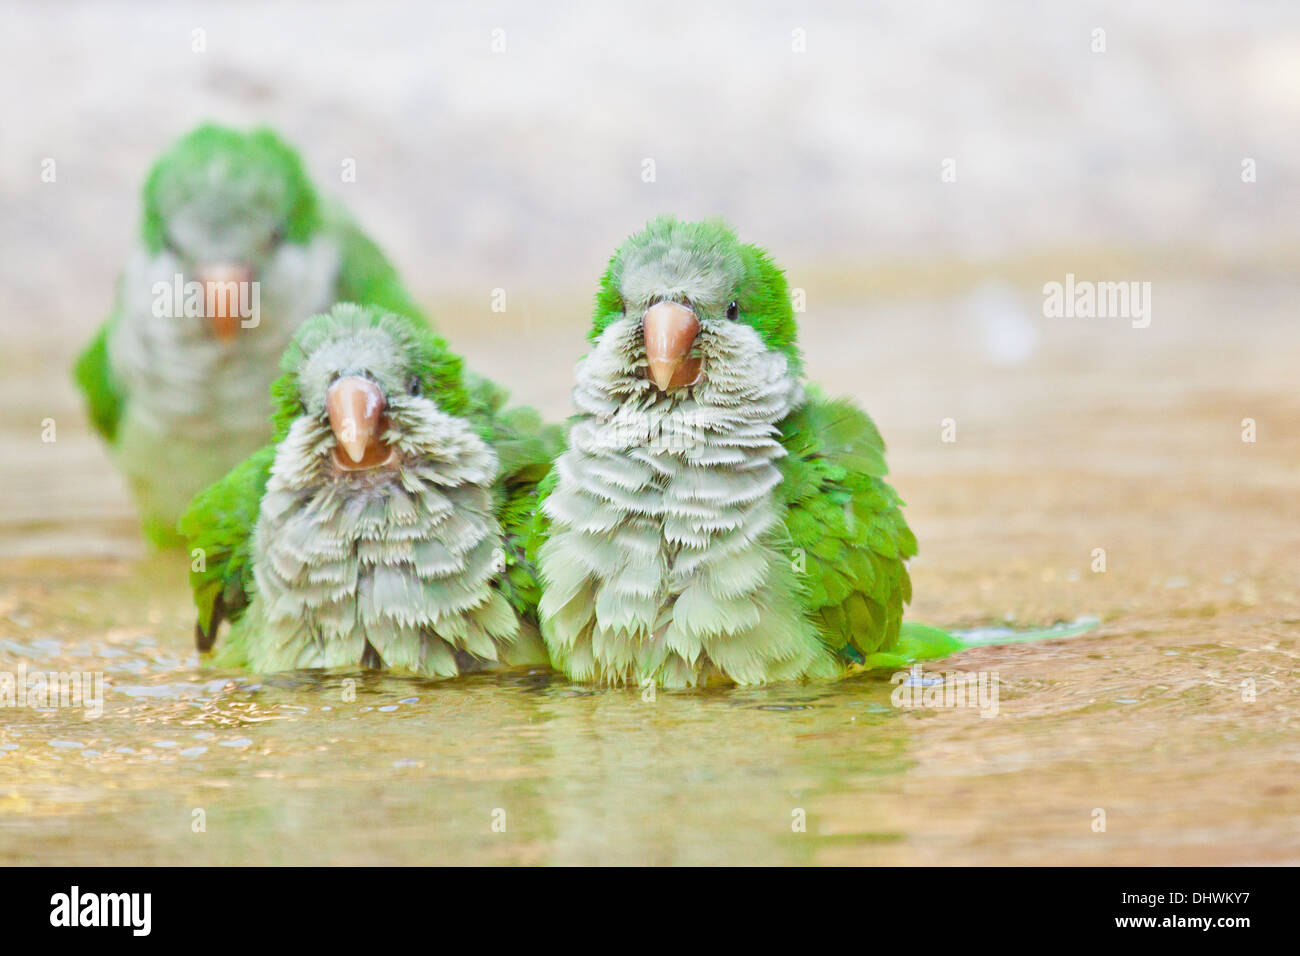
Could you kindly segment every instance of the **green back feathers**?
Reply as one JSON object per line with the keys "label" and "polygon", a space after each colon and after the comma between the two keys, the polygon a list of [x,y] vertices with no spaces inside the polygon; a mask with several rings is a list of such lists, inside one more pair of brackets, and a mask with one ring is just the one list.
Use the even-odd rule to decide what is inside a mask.
{"label": "green back feathers", "polygon": [[826,400],[815,392],[782,422],[782,443],[789,454],[779,462],[783,477],[780,493],[786,507],[785,530],[798,572],[796,579],[804,594],[805,609],[828,647],[846,663],[862,663],[869,655],[892,648],[897,643],[904,605],[911,600],[911,586],[905,561],[916,554],[916,540],[902,516],[902,501],[885,479],[884,443],[869,416],[849,400]]}
{"label": "green back feathers", "polygon": [[237,181],[236,186],[274,208],[281,217],[286,240],[304,243],[320,226],[321,218],[316,195],[297,153],[270,129],[259,128],[247,133],[212,124],[202,125],[180,139],[156,161],[145,182],[142,236],[145,247],[156,255],[164,244],[166,218],[176,203],[211,184],[212,179],[226,177]]}
{"label": "green back feathers", "polygon": [[499,457],[500,469],[493,490],[498,519],[502,529],[505,569],[499,580],[501,588],[519,615],[535,625],[542,587],[535,560],[539,544],[537,516],[540,503],[537,486],[553,473],[552,464],[564,448],[564,435],[561,426],[544,423],[534,408],[520,407],[504,410],[493,418],[488,439]]}
{"label": "green back feathers", "polygon": [[198,612],[196,636],[201,651],[209,648],[222,619],[237,620],[246,608],[252,591],[252,535],[275,455],[275,447],[267,446],[252,455],[222,479],[197,496],[179,522],[178,531],[187,539],[191,554],[190,582]]}
{"label": "green back feathers", "polygon": [[615,269],[620,253],[616,251],[602,276],[595,299],[592,323],[587,336],[589,341],[595,342],[609,325],[623,317],[624,313],[624,305],[622,296],[615,279]]}
{"label": "green back feathers", "polygon": [[678,287],[658,289],[661,294],[671,296],[694,285],[693,280],[705,273],[719,278],[711,301],[692,301],[697,312],[720,319],[731,301],[738,303],[738,320],[756,329],[768,348],[787,353],[796,371],[800,363],[797,342],[797,327],[784,273],[760,247],[740,242],[731,226],[718,218],[688,223],[668,215],[651,220],[644,229],[628,238],[614,254],[602,278],[596,297],[589,339],[595,341],[610,324],[624,316],[626,307],[640,308],[649,303],[624,301],[633,290],[625,288],[630,276],[647,262],[659,263],[664,277]]}
{"label": "green back feathers", "polygon": [[479,435],[492,446],[499,460],[499,479],[512,487],[520,485],[533,486],[550,471],[550,463],[562,450],[564,439],[562,426],[544,423],[536,409],[525,406],[507,407],[508,393],[504,388],[471,372],[467,377],[469,404],[464,414]]}
{"label": "green back feathers", "polygon": [[113,375],[108,356],[107,342],[112,322],[104,322],[90,343],[78,358],[74,367],[74,379],[83,394],[92,426],[110,444],[115,441],[123,403],[122,390]]}
{"label": "green back feathers", "polygon": [[756,329],[768,348],[783,352],[789,357],[791,370],[797,375],[802,365],[797,343],[797,328],[787,282],[784,273],[772,260],[767,252],[755,245],[741,245],[741,254],[746,266],[745,279],[737,291],[738,319]]}

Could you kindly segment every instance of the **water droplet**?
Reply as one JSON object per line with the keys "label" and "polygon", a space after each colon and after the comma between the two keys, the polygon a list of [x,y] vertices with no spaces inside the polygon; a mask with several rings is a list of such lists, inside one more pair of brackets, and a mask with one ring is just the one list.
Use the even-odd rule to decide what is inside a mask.
{"label": "water droplet", "polygon": [[938,686],[946,683],[946,678],[941,675],[929,675],[925,674],[909,673],[908,678],[900,686],[921,687]]}

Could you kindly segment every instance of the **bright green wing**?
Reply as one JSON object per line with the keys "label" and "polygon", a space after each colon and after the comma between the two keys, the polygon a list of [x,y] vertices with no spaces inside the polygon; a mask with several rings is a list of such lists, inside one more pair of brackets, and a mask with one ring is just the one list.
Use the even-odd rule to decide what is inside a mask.
{"label": "bright green wing", "polygon": [[[529,508],[525,514],[521,514],[515,532],[517,541],[524,548],[521,560],[532,572],[532,578],[536,586],[536,597],[539,602],[542,589],[540,576],[537,572],[541,548],[548,538],[550,531],[550,520],[543,510],[544,503],[558,484],[558,472],[553,468],[536,485]],[[556,458],[564,449],[564,439],[561,433],[555,453]]]}
{"label": "bright green wing", "polygon": [[90,343],[77,359],[74,368],[74,379],[83,393],[91,423],[104,439],[111,443],[115,440],[123,404],[123,391],[113,376],[108,358],[107,341],[113,322],[111,317],[100,328]]}
{"label": "bright green wing", "polygon": [[782,442],[789,455],[780,462],[783,475],[781,490],[787,508],[785,528],[804,596],[807,612],[829,648],[847,663],[861,663],[868,655],[893,649],[898,639],[904,604],[911,600],[911,584],[904,561],[916,553],[916,542],[902,515],[900,499],[884,478],[887,473],[882,438],[868,415],[849,400],[830,400],[811,392],[808,401],[782,422]]}
{"label": "bright green wing", "polygon": [[493,493],[504,538],[506,572],[500,578],[502,589],[519,615],[535,625],[541,590],[536,561],[538,525],[536,519],[539,504],[538,485],[551,473],[552,463],[563,448],[563,432],[559,425],[545,424],[536,410],[528,407],[505,408],[506,391],[488,380],[470,373],[467,377],[470,405],[467,416],[481,436],[491,444],[500,462]]}
{"label": "bright green wing", "polygon": [[222,620],[237,621],[250,602],[252,591],[252,536],[274,458],[275,446],[266,446],[238,465],[222,479],[198,495],[180,520],[178,530],[187,540],[191,555],[191,585],[198,612],[195,635],[199,651],[210,650]]}
{"label": "bright green wing", "polygon": [[428,320],[408,292],[395,269],[380,249],[340,208],[330,207],[326,230],[339,242],[341,249],[341,264],[335,293],[337,301],[378,306],[386,310],[430,324]]}

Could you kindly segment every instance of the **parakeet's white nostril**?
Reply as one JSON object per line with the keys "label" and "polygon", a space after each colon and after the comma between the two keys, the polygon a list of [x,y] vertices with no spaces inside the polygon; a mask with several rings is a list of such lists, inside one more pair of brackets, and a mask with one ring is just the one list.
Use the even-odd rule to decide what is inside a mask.
{"label": "parakeet's white nostril", "polygon": [[204,290],[204,313],[216,338],[226,342],[233,339],[239,329],[243,316],[243,305],[249,301],[251,293],[248,288],[254,272],[249,266],[241,264],[220,263],[203,265],[196,268],[195,277]]}
{"label": "parakeet's white nostril", "polygon": [[383,412],[387,404],[382,391],[372,380],[356,377],[344,377],[331,384],[326,396],[326,407],[331,427],[339,444],[353,464],[360,465],[369,457],[375,459]]}
{"label": "parakeet's white nostril", "polygon": [[692,384],[699,377],[701,360],[688,358],[701,325],[693,310],[676,302],[658,302],[645,312],[643,320],[644,336],[649,376],[662,392],[672,387]]}

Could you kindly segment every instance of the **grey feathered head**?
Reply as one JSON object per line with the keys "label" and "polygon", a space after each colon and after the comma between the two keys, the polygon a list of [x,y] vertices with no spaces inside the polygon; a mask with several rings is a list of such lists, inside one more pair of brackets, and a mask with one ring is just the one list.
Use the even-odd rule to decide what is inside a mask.
{"label": "grey feathered head", "polygon": [[458,419],[467,406],[460,359],[447,350],[444,342],[417,322],[373,307],[339,304],[326,314],[313,317],[300,328],[282,361],[283,375],[272,388],[277,400],[277,440],[285,440],[296,427],[306,466],[341,473],[358,473],[443,462],[466,454],[480,465],[491,450]]}

